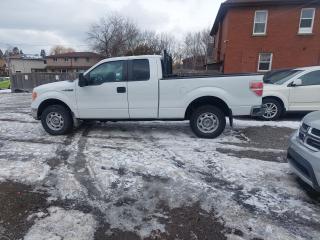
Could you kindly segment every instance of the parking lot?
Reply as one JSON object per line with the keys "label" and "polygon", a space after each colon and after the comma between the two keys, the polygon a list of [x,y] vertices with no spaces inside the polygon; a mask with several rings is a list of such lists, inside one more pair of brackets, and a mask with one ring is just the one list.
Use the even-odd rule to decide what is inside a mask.
{"label": "parking lot", "polygon": [[197,139],[189,128],[188,122],[113,122],[84,124],[71,135],[57,137],[49,136],[42,128],[41,124],[30,117],[30,94],[16,94],[2,93],[0,100],[0,239],[49,239],[233,239],[320,239],[320,197],[300,184],[290,170],[286,161],[286,151],[288,138],[299,126],[301,117],[293,116],[279,122],[261,122],[248,119],[235,120],[235,125],[233,129],[229,127],[222,136],[214,140]]}

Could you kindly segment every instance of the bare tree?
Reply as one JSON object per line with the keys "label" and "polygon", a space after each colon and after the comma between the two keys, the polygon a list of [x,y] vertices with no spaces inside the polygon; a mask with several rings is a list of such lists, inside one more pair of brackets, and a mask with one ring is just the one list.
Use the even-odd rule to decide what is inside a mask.
{"label": "bare tree", "polygon": [[204,66],[207,62],[207,58],[209,57],[210,51],[212,41],[212,39],[210,35],[210,29],[204,29],[204,30],[192,33],[188,33],[185,38],[184,43],[183,52],[184,58],[188,58],[188,60],[192,62],[192,68],[195,69],[197,65],[201,64],[202,65]]}
{"label": "bare tree", "polygon": [[57,45],[53,47],[50,51],[50,55],[54,55],[66,53],[74,52],[76,51],[72,48],[68,48],[61,45]]}
{"label": "bare tree", "polygon": [[17,47],[8,46],[5,52],[4,56],[5,58],[13,56],[20,56],[18,55],[23,54],[22,50],[18,50],[20,49]]}
{"label": "bare tree", "polygon": [[108,57],[115,57],[125,55],[159,54],[165,49],[170,52],[174,49],[175,41],[174,37],[166,33],[158,34],[153,31],[143,31],[139,29],[137,25],[133,23],[130,19],[115,14],[102,19],[96,24],[92,25],[88,33],[88,40],[91,45],[93,50],[102,54]]}
{"label": "bare tree", "polygon": [[124,55],[134,49],[136,40],[139,34],[139,31],[136,25],[128,19],[118,15],[113,15],[102,19],[96,24],[92,25],[88,33],[88,39],[94,50],[108,57],[114,57]]}
{"label": "bare tree", "polygon": [[172,36],[168,34],[163,33],[159,34],[153,31],[143,31],[142,33],[141,31],[133,44],[134,49],[126,55],[134,55],[155,54],[160,54],[165,50],[169,51],[167,52],[171,52],[174,50],[175,42],[175,38]]}

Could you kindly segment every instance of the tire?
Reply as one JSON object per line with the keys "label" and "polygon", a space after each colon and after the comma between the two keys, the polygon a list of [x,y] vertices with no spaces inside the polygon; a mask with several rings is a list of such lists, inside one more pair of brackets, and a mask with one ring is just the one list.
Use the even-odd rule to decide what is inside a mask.
{"label": "tire", "polygon": [[262,120],[269,121],[273,121],[277,120],[281,117],[284,112],[284,110],[283,106],[280,101],[277,100],[272,98],[267,98],[263,99],[263,106],[266,107],[266,111],[267,111],[261,118]]}
{"label": "tire", "polygon": [[221,135],[224,130],[225,130],[226,124],[226,117],[222,110],[214,106],[206,105],[208,106],[203,106],[196,109],[192,114],[190,120],[190,126],[195,135],[201,138],[211,139],[216,138]]}
{"label": "tire", "polygon": [[50,134],[51,135],[64,135],[70,133],[73,128],[73,120],[70,111],[63,106],[59,105],[51,105],[44,109],[44,110],[41,115],[41,121],[42,125],[46,132]]}

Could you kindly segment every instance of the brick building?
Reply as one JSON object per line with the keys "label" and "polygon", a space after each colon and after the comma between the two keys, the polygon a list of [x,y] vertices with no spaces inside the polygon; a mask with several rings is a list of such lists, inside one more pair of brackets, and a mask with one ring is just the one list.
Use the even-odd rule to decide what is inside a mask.
{"label": "brick building", "polygon": [[320,65],[320,0],[228,0],[221,4],[219,11],[212,29],[211,34],[215,38],[214,49],[214,63],[223,73],[258,72],[264,72],[275,69]]}

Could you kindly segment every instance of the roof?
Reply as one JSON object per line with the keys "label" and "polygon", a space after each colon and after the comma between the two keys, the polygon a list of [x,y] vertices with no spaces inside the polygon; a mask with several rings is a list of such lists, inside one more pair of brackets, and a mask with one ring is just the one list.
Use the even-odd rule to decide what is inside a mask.
{"label": "roof", "polygon": [[92,52],[70,52],[68,53],[58,54],[47,56],[47,58],[89,58],[103,58],[103,56],[99,54]]}
{"label": "roof", "polygon": [[20,54],[18,55],[10,56],[9,59],[12,60],[12,59],[15,60],[42,60],[42,61],[45,59],[41,58],[43,57],[36,54]]}
{"label": "roof", "polygon": [[216,34],[219,28],[219,24],[224,18],[226,14],[230,8],[239,7],[252,7],[274,5],[297,5],[302,4],[300,5],[307,6],[313,4],[320,4],[320,0],[227,0],[223,3],[222,3],[220,7],[216,18],[210,34],[212,35]]}
{"label": "roof", "polygon": [[311,66],[309,67],[304,67],[293,69],[296,70],[300,70],[304,71],[313,70],[320,70],[320,66]]}

